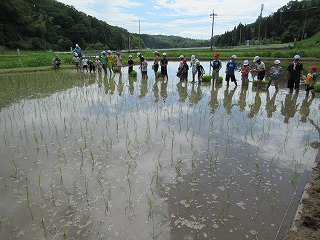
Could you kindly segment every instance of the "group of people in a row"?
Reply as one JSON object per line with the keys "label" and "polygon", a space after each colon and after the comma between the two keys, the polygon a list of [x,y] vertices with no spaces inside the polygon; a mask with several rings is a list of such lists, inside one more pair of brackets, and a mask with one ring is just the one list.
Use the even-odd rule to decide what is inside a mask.
{"label": "group of people in a row", "polygon": [[[119,51],[114,56],[111,51],[102,51],[100,56],[96,56],[94,62],[82,55],[82,51],[78,44],[76,44],[72,61],[76,66],[77,70],[81,71],[81,66],[83,71],[91,72],[97,70],[101,74],[103,70],[107,75],[107,69],[109,69],[110,74],[115,73],[114,69],[114,65],[118,67],[118,72],[122,75],[123,60]],[[249,81],[249,73],[257,73],[257,88],[260,89],[266,74],[266,66],[259,56],[253,57],[254,66],[250,67],[249,60],[244,60],[242,65],[236,62],[237,57],[236,55],[232,55],[225,68],[225,79],[228,87],[231,80],[237,87],[237,81],[235,75],[235,71],[241,72],[241,80],[243,85],[247,86]],[[305,89],[308,95],[311,90],[313,97],[314,95],[314,87],[317,75],[316,70],[317,70],[316,66],[311,66],[309,74],[304,75],[302,62],[300,62],[301,58],[299,55],[295,55],[292,63],[287,66],[285,77],[287,81],[287,86],[292,93],[295,88],[296,93],[299,91],[300,79],[305,79]],[[179,77],[181,81],[188,81],[189,70],[191,69],[193,82],[197,79],[198,83],[201,83],[205,70],[198,59],[196,59],[195,55],[191,55],[190,64],[182,54],[179,57],[180,62],[177,72],[177,77]],[[167,55],[164,51],[161,59],[158,51],[153,51],[154,57],[152,67],[156,77],[158,75],[159,67],[163,79],[168,79],[168,73],[167,69],[168,63]],[[278,90],[279,80],[282,69],[280,60],[276,59],[273,65],[269,70],[269,76],[267,88],[270,88],[272,81],[276,90]],[[215,51],[213,61],[210,62],[210,68],[212,68],[212,82],[218,82],[220,69],[223,68],[219,53]],[[148,78],[148,63],[145,58],[139,51],[136,56],[139,58],[139,68],[143,78]],[[133,70],[134,63],[132,55],[129,55],[127,65],[128,63],[128,73],[130,74]],[[60,66],[61,60],[57,61]]]}

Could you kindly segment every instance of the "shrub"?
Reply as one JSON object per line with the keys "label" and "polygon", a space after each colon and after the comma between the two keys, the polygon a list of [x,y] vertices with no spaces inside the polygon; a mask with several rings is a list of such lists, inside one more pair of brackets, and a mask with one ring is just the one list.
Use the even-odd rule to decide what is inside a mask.
{"label": "shrub", "polygon": [[137,77],[137,73],[134,69],[132,72],[130,72],[129,76],[132,77]]}
{"label": "shrub", "polygon": [[202,76],[202,82],[210,82],[212,77],[209,75],[204,75],[206,76]]}
{"label": "shrub", "polygon": [[320,84],[315,84],[314,89],[316,92],[320,92]]}

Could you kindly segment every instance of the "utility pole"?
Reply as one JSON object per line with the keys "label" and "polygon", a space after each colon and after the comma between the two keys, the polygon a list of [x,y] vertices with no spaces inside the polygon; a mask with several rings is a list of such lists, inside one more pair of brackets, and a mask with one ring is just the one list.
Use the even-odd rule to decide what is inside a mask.
{"label": "utility pole", "polygon": [[261,10],[259,18],[260,18],[259,25],[258,39],[259,45],[260,43],[260,30],[261,28],[262,14],[264,6],[264,4],[261,4]]}
{"label": "utility pole", "polygon": [[140,17],[139,19],[139,53],[140,51]]}
{"label": "utility pole", "polygon": [[216,14],[214,14],[214,9],[213,8],[213,12],[211,15],[210,13],[210,18],[212,15],[212,27],[211,42],[211,48],[210,48],[212,52],[213,44],[213,35],[214,21],[214,17],[218,15]]}

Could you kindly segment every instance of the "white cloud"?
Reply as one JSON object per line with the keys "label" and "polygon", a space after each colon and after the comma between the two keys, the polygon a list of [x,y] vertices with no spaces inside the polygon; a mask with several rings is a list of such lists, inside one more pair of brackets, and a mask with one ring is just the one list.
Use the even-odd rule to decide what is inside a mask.
{"label": "white cloud", "polygon": [[129,32],[138,33],[139,29],[139,18],[140,22],[141,33],[171,35],[179,35],[186,37],[206,39],[210,39],[211,35],[212,18],[209,17],[213,10],[217,15],[214,20],[214,35],[222,34],[226,31],[231,30],[240,23],[245,24],[254,23],[260,14],[261,4],[264,3],[263,16],[268,16],[289,2],[288,0],[274,0],[263,2],[256,0],[239,1],[231,0],[200,0],[196,1],[192,0],[155,0],[151,1],[133,0],[114,1],[108,0],[89,0],[85,1],[73,0],[61,0],[59,1],[69,5],[73,5],[77,10],[84,12],[106,22],[111,25],[118,26],[127,29]]}

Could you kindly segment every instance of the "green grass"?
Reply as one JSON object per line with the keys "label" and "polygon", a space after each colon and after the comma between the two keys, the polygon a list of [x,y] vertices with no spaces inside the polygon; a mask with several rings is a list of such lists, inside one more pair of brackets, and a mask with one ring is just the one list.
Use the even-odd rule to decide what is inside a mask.
{"label": "green grass", "polygon": [[315,87],[314,85],[315,92],[320,92],[320,84],[315,84]]}
{"label": "green grass", "polygon": [[134,69],[131,73],[130,71],[130,77],[137,77],[137,73]]}

